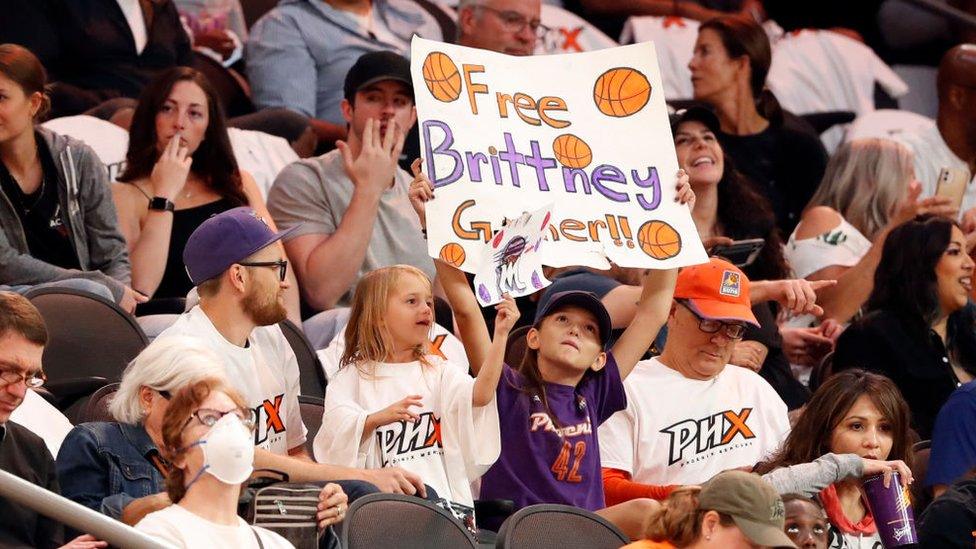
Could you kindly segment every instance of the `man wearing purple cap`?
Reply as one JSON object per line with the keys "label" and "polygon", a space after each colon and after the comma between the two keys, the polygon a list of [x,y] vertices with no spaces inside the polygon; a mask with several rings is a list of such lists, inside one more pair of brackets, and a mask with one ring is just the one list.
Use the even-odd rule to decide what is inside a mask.
{"label": "man wearing purple cap", "polygon": [[407,264],[421,269],[433,280],[434,267],[408,197],[408,188],[413,178],[397,165],[406,133],[416,121],[409,61],[391,52],[372,52],[361,56],[346,76],[342,112],[349,127],[348,141],[338,143],[339,148],[322,156],[293,163],[279,173],[268,196],[268,208],[278,227],[286,229],[302,226],[283,240],[288,256],[292,259],[305,302],[318,311],[349,304],[353,288],[360,277],[377,268],[398,264]]}
{"label": "man wearing purple cap", "polygon": [[790,430],[786,405],[769,384],[752,370],[728,365],[736,343],[742,338],[747,324],[759,325],[751,309],[748,279],[742,271],[724,260],[713,258],[707,263],[684,268],[679,274],[668,324],[668,337],[660,357],[638,362],[633,372],[624,382],[627,395],[627,408],[611,417],[600,429],[600,446],[608,502],[614,503],[628,495],[651,496],[653,486],[699,484],[722,471],[734,468],[750,468],[778,447]]}
{"label": "man wearing purple cap", "polygon": [[348,479],[368,481],[384,491],[411,494],[424,488],[419,478],[400,469],[360,470],[314,463],[305,450],[306,431],[299,408],[299,371],[296,357],[277,323],[286,318],[282,292],[289,287],[285,277],[288,265],[276,243],[296,228],[276,233],[250,208],[240,207],[215,215],[200,225],[188,239],[183,256],[188,275],[197,287],[201,303],[179,317],[176,322],[159,336],[186,335],[201,339],[223,359],[228,378],[257,414],[255,468],[267,468],[286,472],[292,481],[314,481]]}

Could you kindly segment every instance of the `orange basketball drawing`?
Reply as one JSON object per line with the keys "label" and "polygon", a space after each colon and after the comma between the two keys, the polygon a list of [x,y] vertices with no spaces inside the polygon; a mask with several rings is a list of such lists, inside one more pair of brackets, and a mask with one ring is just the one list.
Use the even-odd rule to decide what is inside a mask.
{"label": "orange basketball drawing", "polygon": [[672,226],[665,222],[656,220],[643,223],[638,232],[638,241],[642,251],[655,259],[662,260],[674,257],[681,251],[681,238],[679,234]]}
{"label": "orange basketball drawing", "polygon": [[646,76],[635,69],[623,67],[611,69],[603,73],[596,81],[594,88],[594,100],[598,109],[605,115],[615,117],[624,117],[632,115],[641,110],[648,102],[651,90],[650,84]]}
{"label": "orange basketball drawing", "polygon": [[444,53],[435,51],[428,54],[422,66],[422,73],[428,89],[435,98],[443,102],[452,102],[459,98],[461,90],[461,76],[455,63]]}
{"label": "orange basketball drawing", "polygon": [[562,165],[568,168],[585,168],[591,163],[593,155],[590,146],[584,141],[578,137],[572,134],[564,134],[557,137],[553,142],[553,151],[556,158]]}
{"label": "orange basketball drawing", "polygon": [[441,260],[450,265],[457,268],[463,264],[465,260],[465,252],[461,245],[452,242],[443,246],[440,251],[439,256]]}

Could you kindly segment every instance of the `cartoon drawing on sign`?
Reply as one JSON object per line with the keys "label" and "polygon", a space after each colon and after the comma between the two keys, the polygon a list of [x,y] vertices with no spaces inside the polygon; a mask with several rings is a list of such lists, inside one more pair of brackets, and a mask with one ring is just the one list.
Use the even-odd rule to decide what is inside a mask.
{"label": "cartoon drawing on sign", "polygon": [[603,73],[596,81],[594,88],[594,100],[598,108],[603,114],[613,117],[624,117],[632,115],[643,109],[650,97],[651,87],[647,77],[641,72],[631,68],[622,67],[611,69]]}
{"label": "cartoon drawing on sign", "polygon": [[535,212],[525,213],[516,220],[507,220],[502,229],[498,231],[486,245],[481,266],[475,277],[475,284],[479,301],[484,306],[499,302],[502,295],[507,293],[515,297],[528,295],[549,285],[542,272],[541,256],[538,252],[548,230],[551,217],[551,205]]}
{"label": "cartoon drawing on sign", "polygon": [[435,51],[430,53],[425,60],[422,68],[424,80],[431,94],[438,100],[444,102],[452,102],[460,98],[461,84],[461,75],[451,58],[444,53]]}
{"label": "cartoon drawing on sign", "polygon": [[677,256],[682,247],[680,234],[670,225],[664,221],[654,220],[643,224],[638,231],[638,240],[642,251],[653,258],[661,260]]}
{"label": "cartoon drawing on sign", "polygon": [[[495,262],[497,275],[497,289],[500,294],[506,293],[523,292],[527,287],[519,280],[518,263],[526,249],[526,239],[521,236],[516,236],[505,244],[504,248],[495,255]],[[504,230],[496,236],[496,242],[504,239]]]}

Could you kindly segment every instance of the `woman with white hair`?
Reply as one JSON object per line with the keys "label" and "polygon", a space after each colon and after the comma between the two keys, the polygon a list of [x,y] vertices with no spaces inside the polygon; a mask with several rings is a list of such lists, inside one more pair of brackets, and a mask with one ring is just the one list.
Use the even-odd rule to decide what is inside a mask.
{"label": "woman with white hair", "polygon": [[56,460],[62,496],[133,526],[146,514],[169,506],[171,502],[164,489],[169,466],[158,449],[162,447],[162,421],[172,394],[182,387],[201,378],[224,378],[224,370],[216,354],[194,337],[176,336],[156,340],[134,359],[124,371],[119,388],[109,405],[109,411],[117,422],[97,422],[78,424],[65,438]]}
{"label": "woman with white hair", "polygon": [[[892,228],[923,213],[955,216],[955,211],[948,198],[936,197],[919,199],[921,188],[915,179],[912,152],[894,141],[872,138],[856,140],[843,144],[830,159],[822,182],[802,215],[801,220],[787,242],[785,254],[797,277],[813,280],[836,279],[837,285],[819,290],[817,302],[825,311],[824,317],[846,324],[866,301],[872,290],[873,273],[879,261],[884,240]],[[790,324],[811,325],[813,316],[797,319]],[[802,363],[793,356],[791,362]]]}

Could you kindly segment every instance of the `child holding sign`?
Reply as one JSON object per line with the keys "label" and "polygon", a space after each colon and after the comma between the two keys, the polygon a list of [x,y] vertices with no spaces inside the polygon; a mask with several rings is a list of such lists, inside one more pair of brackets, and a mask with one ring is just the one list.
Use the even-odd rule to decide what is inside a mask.
{"label": "child holding sign", "polygon": [[[514,500],[516,508],[539,503],[562,503],[598,512],[627,532],[636,536],[646,501],[637,500],[605,509],[597,435],[598,426],[627,404],[622,380],[630,373],[668,317],[676,277],[676,269],[646,273],[638,309],[630,325],[608,352],[611,319],[599,299],[586,292],[562,292],[552,297],[527,334],[527,352],[520,366],[504,366],[497,394],[501,435],[501,453],[498,461],[483,477],[480,498]],[[440,261],[435,261],[439,278],[452,305],[462,341],[473,364],[482,364],[492,348],[486,325],[464,274]],[[432,197],[432,187],[415,162],[410,197],[424,226],[424,202]],[[679,171],[678,200],[685,204],[694,198],[684,171]],[[496,530],[500,523],[482,519],[481,526]]]}
{"label": "child holding sign", "polygon": [[323,425],[315,439],[314,452],[318,461],[353,467],[401,467],[418,475],[445,500],[436,500],[474,530],[473,500],[470,485],[496,461],[499,451],[499,425],[495,393],[499,381],[508,334],[520,314],[509,296],[496,306],[495,339],[487,348],[475,380],[462,370],[429,352],[429,332],[434,323],[431,283],[422,271],[405,264],[373,270],[361,279],[355,291],[350,318],[345,333],[346,346],[339,371],[330,382],[325,400]]}

